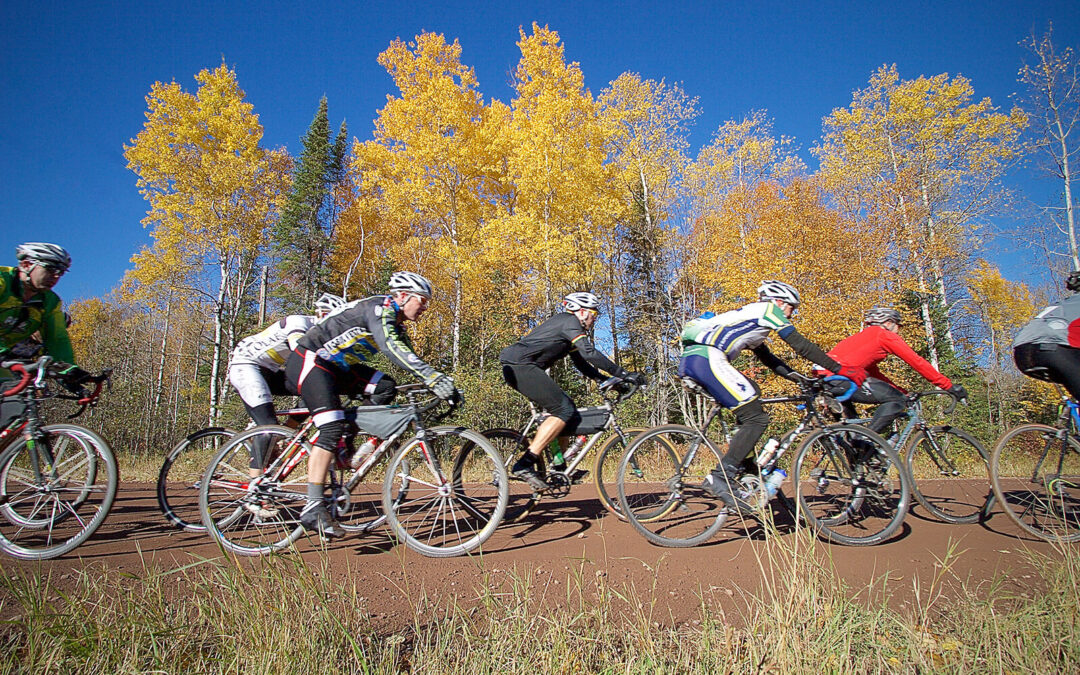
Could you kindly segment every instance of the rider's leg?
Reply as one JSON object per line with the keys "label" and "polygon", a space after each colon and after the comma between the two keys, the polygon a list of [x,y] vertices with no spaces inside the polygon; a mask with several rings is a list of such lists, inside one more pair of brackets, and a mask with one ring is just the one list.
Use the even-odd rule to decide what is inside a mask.
{"label": "rider's leg", "polygon": [[880,434],[890,426],[893,421],[903,416],[908,408],[903,392],[886,382],[869,376],[864,383],[852,397],[851,401],[857,403],[880,404],[875,409],[871,420],[866,426],[873,431]]}

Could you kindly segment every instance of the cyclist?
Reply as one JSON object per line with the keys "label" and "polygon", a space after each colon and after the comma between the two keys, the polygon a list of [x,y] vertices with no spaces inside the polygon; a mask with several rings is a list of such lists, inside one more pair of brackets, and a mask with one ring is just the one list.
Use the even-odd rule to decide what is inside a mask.
{"label": "cyclist", "polygon": [[319,532],[323,539],[339,537],[343,534],[327,508],[324,495],[327,472],[347,425],[339,394],[363,393],[375,404],[386,404],[393,400],[396,383],[391,377],[364,364],[368,358],[381,351],[396,365],[422,379],[440,399],[451,400],[457,393],[453,380],[426,363],[415,354],[403,326],[404,321],[416,321],[426,310],[432,294],[431,283],[419,274],[399,270],[389,279],[389,295],[379,295],[353,301],[339,307],[301,337],[286,363],[286,386],[303,399],[320,431],[308,464],[307,503],[301,514],[301,523],[306,529]]}
{"label": "cyclist", "polygon": [[542,450],[567,429],[573,430],[581,420],[576,405],[545,371],[568,354],[576,368],[585,376],[598,381],[604,379],[602,372],[643,385],[646,379],[642,374],[629,372],[614,363],[594,347],[587,334],[599,315],[599,300],[593,293],[575,292],[565,296],[561,304],[563,310],[542,323],[519,341],[503,349],[500,355],[504,379],[508,385],[550,414],[539,426],[530,445],[512,467],[511,474],[539,491],[549,486],[536,470],[536,464]]}
{"label": "cyclist", "polygon": [[[70,254],[63,248],[52,243],[26,242],[16,248],[17,267],[0,267],[0,357],[18,357],[22,352],[17,347],[36,333],[40,335],[44,351],[58,362],[58,370],[64,384],[70,389],[81,392],[80,385],[90,379],[90,374],[74,365],[74,355],[59,297],[52,289],[71,264]],[[13,400],[0,405],[0,428],[20,413],[20,406]],[[10,376],[9,370],[0,370],[0,380]]]}
{"label": "cyclist", "polygon": [[[272,396],[290,394],[285,385],[285,362],[301,337],[310,329],[335,309],[345,304],[344,298],[324,292],[315,302],[316,315],[290,315],[272,324],[260,332],[245,338],[238,342],[231,355],[228,371],[229,380],[239,395],[251,419],[258,425],[268,425],[277,424]],[[263,467],[263,448],[253,447],[251,468],[256,471]]]}
{"label": "cyclist", "polygon": [[1065,282],[1070,295],[1054,305],[1045,308],[1020,330],[1013,342],[1014,361],[1018,369],[1027,376],[1063,385],[1075,401],[1080,399],[1080,293],[1080,270],[1069,273]]}
{"label": "cyclist", "polygon": [[738,427],[722,460],[705,479],[703,487],[730,508],[743,513],[752,513],[752,506],[735,497],[730,487],[740,471],[741,466],[767,428],[770,418],[760,400],[760,388],[730,363],[744,350],[750,349],[761,362],[782,377],[791,377],[793,371],[784,361],[772,353],[764,342],[773,330],[802,357],[861,384],[867,374],[862,368],[841,365],[799,333],[790,321],[800,304],[800,295],[794,287],[781,281],[765,280],[758,289],[759,301],[718,315],[708,312],[688,322],[682,334],[683,350],[677,373],[704,388],[720,405],[734,410]]}
{"label": "cyclist", "polygon": [[890,354],[896,355],[931,383],[941,389],[946,390],[958,400],[966,399],[968,394],[962,384],[955,384],[914,351],[898,333],[903,320],[899,311],[886,307],[873,307],[864,314],[864,329],[840,342],[827,354],[840,363],[865,369],[869,376],[844,406],[846,417],[856,417],[853,403],[878,404],[867,427],[880,434],[896,419],[904,415],[907,408],[904,389],[894,383],[880,371],[877,365]]}

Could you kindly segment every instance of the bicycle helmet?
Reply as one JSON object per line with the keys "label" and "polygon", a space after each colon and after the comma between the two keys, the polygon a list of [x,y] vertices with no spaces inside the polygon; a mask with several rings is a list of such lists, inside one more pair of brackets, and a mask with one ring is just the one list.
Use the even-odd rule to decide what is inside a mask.
{"label": "bicycle helmet", "polygon": [[598,310],[599,302],[598,297],[589,292],[575,292],[567,295],[561,302],[566,312],[573,312],[584,309]]}
{"label": "bicycle helmet", "polygon": [[399,292],[413,293],[421,296],[430,299],[432,295],[432,287],[430,282],[424,277],[416,273],[405,271],[400,271],[392,274],[388,285],[390,292],[394,293]]}
{"label": "bicycle helmet", "polygon": [[1080,271],[1073,271],[1067,276],[1065,285],[1068,291],[1075,292],[1080,291]]}
{"label": "bicycle helmet", "polygon": [[315,301],[314,306],[317,314],[324,315],[328,314],[346,303],[345,299],[336,295],[328,293],[324,293]]}
{"label": "bicycle helmet", "polygon": [[62,273],[67,271],[71,264],[71,258],[65,249],[55,244],[39,242],[28,242],[17,246],[16,255],[18,261],[28,260],[55,268]]}
{"label": "bicycle helmet", "polygon": [[873,307],[865,313],[863,322],[867,325],[881,325],[889,321],[895,322],[898,326],[902,324],[902,318],[900,312],[892,308],[884,307]]}
{"label": "bicycle helmet", "polygon": [[801,300],[798,291],[791,285],[781,281],[773,280],[766,280],[761,283],[758,289],[759,300],[775,299],[783,301],[795,307],[799,306]]}

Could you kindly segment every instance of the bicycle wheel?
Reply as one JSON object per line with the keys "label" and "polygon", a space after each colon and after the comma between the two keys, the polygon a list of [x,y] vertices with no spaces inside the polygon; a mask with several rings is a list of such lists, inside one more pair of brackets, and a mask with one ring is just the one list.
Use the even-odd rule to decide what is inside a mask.
{"label": "bicycle wheel", "polygon": [[[422,441],[417,437],[403,445],[392,457],[383,486],[383,507],[393,534],[412,549],[431,557],[457,556],[477,549],[491,536],[503,518],[509,497],[508,480],[504,459],[481,434],[461,427],[442,426],[427,429]],[[465,444],[473,444],[472,452],[463,452]]]}
{"label": "bicycle wheel", "polygon": [[1080,540],[1080,440],[1069,434],[1067,446],[1061,429],[1041,424],[1029,424],[1017,427],[1005,433],[998,441],[991,455],[990,468],[994,493],[1007,515],[1028,533],[1046,540],[1070,542]]}
{"label": "bicycle wheel", "polygon": [[910,504],[911,493],[909,476],[891,445],[871,430],[855,425],[836,425],[813,431],[797,447],[792,473],[795,481],[798,513],[827,541],[850,545],[872,545],[889,539],[900,527]]}
{"label": "bicycle wheel", "polygon": [[912,493],[919,504],[935,517],[948,523],[963,524],[978,522],[988,514],[994,498],[989,482],[988,465],[988,453],[978,440],[963,430],[950,426],[937,426],[915,433],[909,441],[906,453],[906,465],[912,478]]}
{"label": "bicycle wheel", "polygon": [[[312,446],[305,440],[295,440],[296,430],[284,426],[269,425],[257,427],[237,434],[217,452],[208,465],[199,488],[199,507],[202,523],[211,537],[225,549],[238,555],[251,556],[263,555],[287,547],[301,537],[304,531],[299,522],[299,516],[306,503],[307,465]],[[257,482],[252,479],[250,465],[256,438],[264,441],[269,463]]]}
{"label": "bicycle wheel", "polygon": [[622,437],[617,433],[604,442],[597,454],[593,469],[595,485],[601,502],[608,511],[622,520],[626,519],[618,503],[617,483],[618,467],[623,453],[628,444],[639,434],[648,429],[642,428],[632,428],[624,430],[625,443]]}
{"label": "bicycle wheel", "polygon": [[[527,517],[541,500],[542,494],[534,491],[528,484],[521,480],[510,478],[508,486],[508,502],[503,520],[507,522],[516,522]],[[483,431],[481,434],[503,459],[507,472],[528,447],[526,440],[519,432],[506,428],[496,428]],[[467,455],[484,451],[471,443],[467,442],[462,445],[462,454]],[[544,453],[542,453],[536,464],[536,471],[541,475],[546,475]]]}
{"label": "bicycle wheel", "polygon": [[623,454],[617,474],[617,492],[621,509],[635,529],[653,544],[671,547],[691,547],[707,541],[723,526],[728,514],[722,503],[702,488],[705,476],[720,463],[721,455],[715,445],[695,429],[679,425],[665,425],[647,430],[634,438]]}
{"label": "bicycle wheel", "polygon": [[105,519],[114,500],[119,480],[115,456],[105,441],[87,429],[72,424],[55,424],[42,427],[43,438],[31,445],[22,437],[15,439],[0,456],[0,550],[17,558],[29,560],[51,559],[69,553],[92,535]]}
{"label": "bicycle wheel", "polygon": [[190,434],[170,451],[162,464],[157,483],[157,498],[159,506],[168,521],[179,528],[191,532],[204,531],[198,507],[198,495],[201,478],[214,455],[236,432],[230,429],[218,427],[210,427]]}

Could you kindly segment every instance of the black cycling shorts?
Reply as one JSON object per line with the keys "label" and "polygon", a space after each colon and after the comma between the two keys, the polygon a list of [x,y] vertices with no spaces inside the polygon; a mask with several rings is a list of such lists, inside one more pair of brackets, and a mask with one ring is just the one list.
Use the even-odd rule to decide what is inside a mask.
{"label": "black cycling shorts", "polygon": [[1014,360],[1018,369],[1024,374],[1034,378],[1062,384],[1074,399],[1080,400],[1080,349],[1052,343],[1028,344],[1018,345],[1014,350]]}
{"label": "black cycling shorts", "polygon": [[313,416],[328,411],[341,409],[340,394],[371,394],[384,375],[378,370],[362,364],[352,365],[348,371],[342,371],[312,352],[298,346],[288,359],[286,366],[286,384],[292,393],[300,395]]}
{"label": "black cycling shorts", "polygon": [[530,400],[541,409],[562,420],[569,423],[580,418],[575,405],[570,398],[543,369],[533,365],[503,365],[503,377],[507,384]]}

